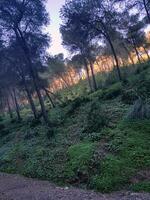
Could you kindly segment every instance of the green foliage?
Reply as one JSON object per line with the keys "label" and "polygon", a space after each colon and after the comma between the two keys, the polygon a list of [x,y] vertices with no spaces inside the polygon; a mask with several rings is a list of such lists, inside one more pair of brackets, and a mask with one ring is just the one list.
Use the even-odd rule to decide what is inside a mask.
{"label": "green foliage", "polygon": [[126,184],[127,183],[129,178],[132,174],[133,173],[133,169],[127,166],[126,163],[128,160],[123,159],[110,155],[111,156],[107,156],[102,163],[99,170],[100,170],[100,175],[97,175],[92,178],[91,183],[91,187],[94,188],[99,191],[105,192],[109,192],[113,190],[117,189],[122,185]]}
{"label": "green foliage", "polygon": [[106,157],[103,161],[100,166],[99,172],[92,178],[91,182],[91,186],[92,188],[96,188],[98,191],[107,192],[121,188],[121,187],[130,182],[130,179],[138,169],[142,169],[143,167],[148,168],[150,167],[150,161],[149,138],[150,128],[149,121],[139,121],[137,122],[125,122],[121,124],[118,128],[112,131],[111,131],[110,135],[111,139],[109,148],[111,152],[115,153],[115,155],[110,155]]}
{"label": "green foliage", "polygon": [[138,97],[134,89],[130,89],[128,90],[126,89],[122,91],[121,101],[122,99],[123,103],[128,104],[132,104],[136,101]]}
{"label": "green foliage", "polygon": [[[64,104],[52,109],[47,113],[52,126],[50,131],[41,123],[37,123],[28,115],[26,107],[22,112],[24,116],[24,120],[20,123],[15,120],[11,123],[9,117],[6,115],[0,123],[4,125],[0,133],[0,171],[11,173],[19,173],[26,176],[49,180],[61,184],[70,184],[83,185],[102,192],[109,192],[115,190],[121,189],[132,184],[132,179],[137,172],[150,167],[149,135],[150,131],[150,120],[127,120],[125,116],[134,100],[136,88],[140,87],[141,82],[139,79],[143,82],[148,80],[149,74],[147,68],[129,79],[127,85],[123,85],[116,83],[111,86],[105,85],[99,90],[91,94],[82,89],[85,87],[86,81],[81,82],[77,85],[71,88],[73,92],[66,90],[60,92],[63,97],[66,95],[68,100]],[[142,191],[147,187],[146,179],[140,186],[136,184],[132,185],[130,189]],[[143,83],[141,90],[147,94],[148,85]],[[2,135],[6,129],[8,133]],[[150,98],[147,95],[147,103]],[[142,88],[147,88],[146,90]]]}
{"label": "green foliage", "polygon": [[150,105],[145,102],[144,100],[140,99],[138,99],[131,108],[128,113],[126,117],[126,118],[130,120],[131,118],[131,120],[135,119],[139,120],[137,119],[150,119]]}
{"label": "green foliage", "polygon": [[5,125],[4,124],[0,124],[0,131],[2,131],[5,127]]}
{"label": "green foliage", "polygon": [[117,83],[113,85],[112,86],[105,90],[104,99],[107,99],[105,100],[110,99],[111,99],[115,98],[120,95],[122,90],[122,86],[121,83]]}
{"label": "green foliage", "polygon": [[137,91],[138,96],[139,96],[143,99],[145,99],[150,98],[150,80],[148,80],[142,79],[144,80],[140,80],[138,84],[136,89]]}
{"label": "green foliage", "polygon": [[87,125],[84,131],[85,132],[91,133],[94,132],[100,132],[106,125],[107,127],[108,122],[108,118],[106,114],[104,109],[102,108],[101,103],[100,103],[96,101],[91,104],[90,111],[88,112],[87,121]]}
{"label": "green foliage", "polygon": [[97,98],[102,99],[104,95],[104,93],[102,89],[101,90],[97,90],[97,91],[93,93],[88,96],[90,98],[88,99],[94,100],[92,99]]}
{"label": "green foliage", "polygon": [[94,142],[98,142],[99,141],[103,138],[103,134],[99,133],[94,133],[96,132],[90,133],[88,133],[82,132],[80,136],[80,139],[83,140]]}
{"label": "green foliage", "polygon": [[69,115],[73,114],[76,110],[77,109],[82,105],[85,104],[90,101],[88,97],[81,97],[79,98],[80,97],[77,98],[71,102],[70,101],[69,109],[67,113]]}
{"label": "green foliage", "polygon": [[95,145],[93,143],[87,142],[89,143],[85,142],[87,143],[80,143],[72,146],[68,149],[68,153],[69,159],[66,165],[66,171],[65,169],[66,179],[70,182],[74,181],[77,179],[81,179],[81,182],[83,177],[87,179],[88,179],[89,173],[89,167],[90,163],[94,150]]}
{"label": "green foliage", "polygon": [[136,192],[150,192],[150,181],[146,181],[142,182],[136,183],[132,185],[131,184],[131,189]]}

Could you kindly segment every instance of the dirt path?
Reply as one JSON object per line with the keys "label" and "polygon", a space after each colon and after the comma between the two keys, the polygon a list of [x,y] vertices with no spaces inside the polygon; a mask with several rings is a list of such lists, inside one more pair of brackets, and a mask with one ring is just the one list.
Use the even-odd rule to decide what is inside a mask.
{"label": "dirt path", "polygon": [[114,193],[110,195],[105,195],[83,190],[71,188],[72,189],[58,187],[46,181],[39,181],[31,179],[29,179],[16,175],[12,175],[4,174],[0,173],[0,200],[150,200],[150,194],[148,194],[142,193],[138,194],[130,192],[124,192]]}

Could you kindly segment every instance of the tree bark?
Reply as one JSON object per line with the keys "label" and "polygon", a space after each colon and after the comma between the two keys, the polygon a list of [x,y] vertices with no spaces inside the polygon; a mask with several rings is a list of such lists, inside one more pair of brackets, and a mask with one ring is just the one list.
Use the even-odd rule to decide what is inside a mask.
{"label": "tree bark", "polygon": [[116,52],[114,48],[113,44],[108,34],[106,35],[108,36],[106,36],[111,48],[116,64],[116,67],[118,75],[120,81],[122,81],[121,71],[120,70],[119,63]]}
{"label": "tree bark", "polygon": [[11,119],[13,118],[13,114],[11,108],[9,100],[8,96],[6,100],[7,100],[8,111]]}
{"label": "tree bark", "polygon": [[19,106],[16,95],[16,90],[13,88],[12,92],[13,91],[12,97],[14,100],[16,113],[17,115],[18,121],[21,121],[20,109]]}
{"label": "tree bark", "polygon": [[26,81],[25,79],[25,75],[23,70],[21,67],[21,70],[20,75],[21,75],[25,90],[27,94],[27,95],[31,108],[32,111],[35,119],[39,118],[38,117],[37,111],[35,105],[31,94]]}
{"label": "tree bark", "polygon": [[49,119],[48,121],[48,116],[46,111],[44,101],[41,94],[37,81],[37,74],[34,72],[31,59],[30,52],[28,48],[28,46],[25,39],[24,38],[20,29],[18,27],[14,29],[17,39],[20,45],[23,50],[27,63],[27,65],[29,69],[30,74],[32,78],[34,85],[39,101],[41,108],[41,112],[44,120],[47,125],[50,126]]}
{"label": "tree bark", "polygon": [[87,78],[89,85],[90,91],[92,92],[93,91],[92,86],[91,79],[89,73],[89,69],[87,64],[85,60],[85,69],[87,74]]}
{"label": "tree bark", "polygon": [[55,94],[48,89],[46,87],[45,90],[49,93],[54,96],[55,100],[56,99],[61,103],[63,103],[63,101]]}
{"label": "tree bark", "polygon": [[138,57],[138,61],[141,65],[141,62],[138,50],[137,50],[135,42],[133,38],[132,39],[133,47],[136,53],[137,59]]}
{"label": "tree bark", "polygon": [[149,61],[150,57],[148,53],[148,52],[144,46],[143,47],[143,48],[147,56],[147,57]]}
{"label": "tree bark", "polygon": [[94,91],[96,91],[98,89],[95,76],[93,66],[93,64],[90,60],[90,67],[92,75],[93,83]]}
{"label": "tree bark", "polygon": [[147,7],[146,0],[143,0],[144,7],[148,18],[150,24],[150,18],[149,9]]}
{"label": "tree bark", "polygon": [[127,53],[132,64],[135,65],[133,58],[132,58],[128,49],[124,43],[123,46],[123,47]]}
{"label": "tree bark", "polygon": [[55,108],[55,105],[51,97],[48,92],[45,88],[42,89],[46,92],[45,93],[49,100],[53,108]]}

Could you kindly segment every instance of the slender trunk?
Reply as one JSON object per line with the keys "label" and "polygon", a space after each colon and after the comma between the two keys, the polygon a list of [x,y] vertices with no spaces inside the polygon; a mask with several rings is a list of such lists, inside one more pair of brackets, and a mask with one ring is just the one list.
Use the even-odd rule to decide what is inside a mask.
{"label": "slender trunk", "polygon": [[39,118],[38,117],[36,108],[31,94],[26,81],[25,78],[24,72],[22,68],[21,70],[21,75],[25,90],[27,94],[27,95],[31,108],[32,111],[35,119]]}
{"label": "slender trunk", "polygon": [[19,106],[16,95],[16,90],[15,89],[12,90],[13,92],[12,98],[14,99],[16,114],[17,114],[18,121],[21,121],[20,110]]}
{"label": "slender trunk", "polygon": [[93,83],[94,91],[96,91],[98,87],[97,86],[97,85],[94,72],[93,68],[93,64],[94,63],[90,62],[90,67],[92,75]]}
{"label": "slender trunk", "polygon": [[134,42],[134,38],[131,38],[132,40],[133,47],[135,51],[137,58],[139,63],[141,64],[141,62],[138,50],[137,51],[135,40]]}
{"label": "slender trunk", "polygon": [[138,57],[138,61],[141,65],[141,60],[139,54],[139,53],[136,47],[134,47],[136,53],[137,59]]}
{"label": "slender trunk", "polygon": [[145,60],[141,54],[138,55],[141,57],[141,58],[144,63],[145,61]]}
{"label": "slender trunk", "polygon": [[47,125],[50,126],[49,119],[48,121],[48,116],[46,111],[44,101],[41,94],[37,81],[37,75],[34,71],[32,64],[31,58],[30,56],[30,52],[28,48],[28,46],[25,39],[24,38],[22,34],[22,33],[18,27],[16,27],[18,28],[14,30],[19,43],[24,52],[24,55],[26,59],[27,63],[34,85],[39,101],[41,108],[41,112],[44,120]]}
{"label": "slender trunk", "polygon": [[[100,29],[96,27],[91,23],[89,23],[90,25],[91,26],[102,34],[103,34],[103,35],[106,39],[110,45],[112,51],[116,64],[115,66],[117,70],[118,76],[120,81],[122,81],[122,78],[120,69],[118,60],[116,52],[110,37],[108,31],[107,32],[107,27],[105,25],[101,20],[100,23],[103,27],[104,31],[104,32]],[[84,23],[87,23],[85,20]]]}
{"label": "slender trunk", "polygon": [[8,96],[6,100],[7,100],[8,111],[11,119],[13,118],[13,114],[11,108],[9,100]]}
{"label": "slender trunk", "polygon": [[150,16],[148,6],[147,8],[146,0],[143,0],[144,7],[148,18],[150,24]]}
{"label": "slender trunk", "polygon": [[35,119],[39,118],[38,117],[37,111],[33,100],[32,96],[26,83],[26,81],[24,84],[25,90],[27,94],[27,95],[30,105],[32,111]]}
{"label": "slender trunk", "polygon": [[135,65],[134,61],[131,55],[130,54],[129,50],[128,49],[124,43],[123,46],[123,47],[127,53],[132,64]]}
{"label": "slender trunk", "polygon": [[87,63],[85,61],[85,69],[87,74],[87,78],[89,85],[90,90],[92,93],[92,85],[89,73],[89,69]]}
{"label": "slender trunk", "polygon": [[55,105],[51,97],[48,92],[45,88],[42,89],[46,92],[45,93],[49,100],[53,108],[55,108]]}
{"label": "slender trunk", "polygon": [[113,44],[108,34],[106,35],[108,36],[106,36],[111,48],[116,64],[116,67],[118,75],[120,81],[122,81],[122,78],[120,69],[118,60],[115,49],[114,48]]}
{"label": "slender trunk", "polygon": [[56,99],[61,103],[63,103],[63,101],[55,94],[48,89],[46,87],[45,90],[49,93],[54,96],[55,100]]}
{"label": "slender trunk", "polygon": [[69,89],[70,86],[63,76],[64,75],[59,75],[62,80],[65,84],[68,89]]}
{"label": "slender trunk", "polygon": [[146,48],[143,46],[143,48],[147,56],[147,57],[149,61],[150,57]]}

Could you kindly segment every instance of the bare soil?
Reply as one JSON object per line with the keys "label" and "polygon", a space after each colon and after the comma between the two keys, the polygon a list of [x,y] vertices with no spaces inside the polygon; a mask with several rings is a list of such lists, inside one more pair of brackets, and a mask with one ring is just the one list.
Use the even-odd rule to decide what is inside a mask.
{"label": "bare soil", "polygon": [[58,187],[46,181],[40,181],[23,177],[18,175],[10,175],[2,173],[0,173],[0,200],[150,200],[150,194],[146,193],[136,193],[124,191],[112,193],[113,194],[106,194],[96,193],[92,191],[88,191],[74,188],[67,188]]}

